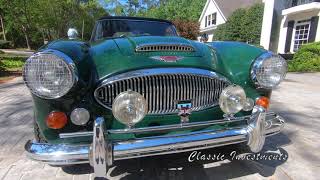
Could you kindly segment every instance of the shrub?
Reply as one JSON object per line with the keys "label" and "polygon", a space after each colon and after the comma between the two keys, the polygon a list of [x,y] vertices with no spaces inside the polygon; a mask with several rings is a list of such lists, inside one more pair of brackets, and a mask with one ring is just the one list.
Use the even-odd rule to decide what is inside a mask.
{"label": "shrub", "polygon": [[4,49],[11,48],[11,42],[10,41],[0,40],[0,49]]}
{"label": "shrub", "polygon": [[188,39],[196,40],[199,34],[199,23],[196,21],[194,21],[186,20],[177,19],[173,21],[180,35],[181,36]]}
{"label": "shrub", "polygon": [[26,58],[22,57],[0,57],[0,71],[18,71],[22,70],[22,68],[25,62]]}
{"label": "shrub", "polygon": [[312,43],[304,45],[294,54],[293,60],[289,62],[288,67],[288,71],[295,72],[293,71],[304,72],[313,72],[320,71],[320,42],[315,42],[317,43]]}

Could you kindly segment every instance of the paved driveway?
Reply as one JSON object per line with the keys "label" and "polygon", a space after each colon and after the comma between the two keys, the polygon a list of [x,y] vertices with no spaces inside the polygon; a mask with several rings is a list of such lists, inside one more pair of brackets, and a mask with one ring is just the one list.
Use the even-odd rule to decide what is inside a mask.
{"label": "paved driveway", "polygon": [[[140,159],[141,160],[120,161],[113,167],[109,170],[108,175],[111,179],[157,179],[259,179],[318,179],[318,172],[320,172],[320,108],[319,104],[320,100],[320,73],[315,74],[288,74],[286,81],[277,89],[273,92],[272,103],[272,109],[280,114],[287,119],[286,127],[282,133],[268,139],[264,151],[274,151],[288,156],[287,160],[260,161],[226,159],[222,161],[199,161],[191,163],[187,161],[189,155],[188,153]],[[36,162],[31,161],[26,158],[23,149],[24,143],[29,139],[33,138],[32,129],[32,102],[28,91],[22,82],[21,78],[18,78],[6,84],[0,84],[0,179],[6,179],[10,180],[19,179],[87,179],[91,178],[92,170],[89,165],[83,165],[61,168],[53,167]],[[214,149],[203,152],[204,153],[216,154],[224,150],[227,154],[233,151],[234,146]]]}

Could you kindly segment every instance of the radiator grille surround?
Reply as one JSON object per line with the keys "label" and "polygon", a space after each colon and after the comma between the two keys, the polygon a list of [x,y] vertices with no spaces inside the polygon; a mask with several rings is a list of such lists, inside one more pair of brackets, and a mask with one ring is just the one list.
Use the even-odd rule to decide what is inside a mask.
{"label": "radiator grille surround", "polygon": [[126,73],[110,77],[102,82],[95,91],[94,94],[96,101],[105,108],[112,109],[112,103],[116,96],[122,92],[129,90],[137,92],[144,96],[148,105],[148,114],[167,114],[178,113],[178,110],[176,106],[178,101],[191,100],[192,104],[192,111],[198,111],[218,105],[219,97],[222,90],[226,87],[231,84],[227,79],[213,72],[205,70],[192,68],[157,68],[155,69],[150,69],[133,71]]}

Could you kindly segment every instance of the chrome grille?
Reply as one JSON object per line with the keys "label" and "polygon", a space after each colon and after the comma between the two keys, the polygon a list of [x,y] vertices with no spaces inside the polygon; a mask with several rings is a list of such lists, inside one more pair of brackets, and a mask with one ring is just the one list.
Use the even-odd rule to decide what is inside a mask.
{"label": "chrome grille", "polygon": [[174,44],[158,43],[156,44],[144,44],[140,45],[136,48],[136,52],[145,52],[162,51],[168,51],[185,52],[193,52],[194,50],[194,49],[191,45],[185,44]]}
{"label": "chrome grille", "polygon": [[95,90],[95,97],[98,102],[105,107],[111,109],[113,101],[118,94],[125,91],[130,90],[138,92],[144,96],[148,104],[148,114],[164,114],[177,113],[178,111],[176,106],[178,101],[185,100],[191,100],[193,106],[192,110],[197,111],[218,105],[219,95],[224,88],[230,84],[226,79],[214,73],[209,71],[190,68],[176,68],[172,69],[160,68],[161,69],[156,69],[136,71],[116,76],[105,81]]}

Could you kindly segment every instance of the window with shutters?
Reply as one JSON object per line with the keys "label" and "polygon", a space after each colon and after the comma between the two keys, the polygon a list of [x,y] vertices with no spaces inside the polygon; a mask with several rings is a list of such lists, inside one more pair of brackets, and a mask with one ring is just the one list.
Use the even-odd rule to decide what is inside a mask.
{"label": "window with shutters", "polygon": [[303,21],[298,21],[295,26],[293,36],[292,51],[293,52],[295,52],[299,49],[301,45],[308,43],[309,36],[310,32],[310,20],[305,20]]}

